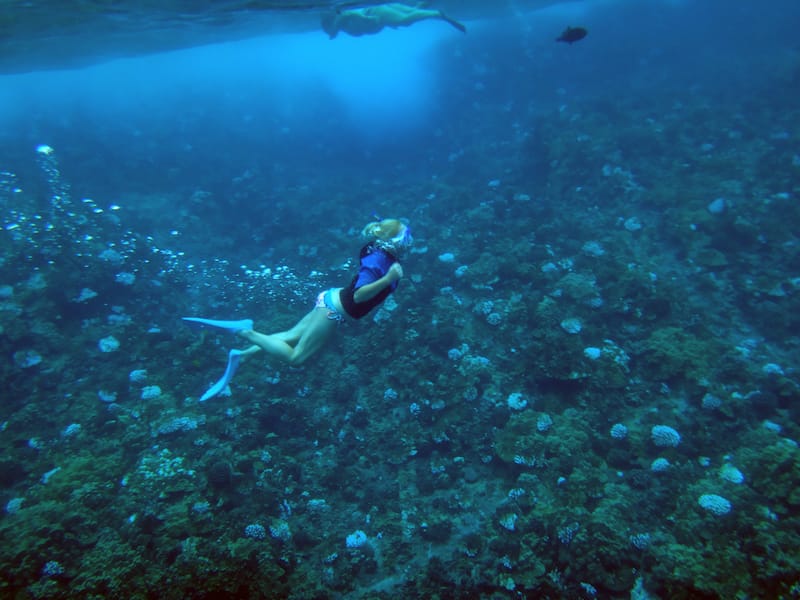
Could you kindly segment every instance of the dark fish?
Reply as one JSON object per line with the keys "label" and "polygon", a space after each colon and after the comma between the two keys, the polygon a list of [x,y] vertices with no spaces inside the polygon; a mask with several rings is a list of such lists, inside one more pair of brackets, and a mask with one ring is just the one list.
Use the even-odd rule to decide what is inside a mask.
{"label": "dark fish", "polygon": [[588,30],[582,27],[567,27],[563,32],[560,37],[556,38],[556,42],[566,42],[571,44],[582,39],[587,36]]}

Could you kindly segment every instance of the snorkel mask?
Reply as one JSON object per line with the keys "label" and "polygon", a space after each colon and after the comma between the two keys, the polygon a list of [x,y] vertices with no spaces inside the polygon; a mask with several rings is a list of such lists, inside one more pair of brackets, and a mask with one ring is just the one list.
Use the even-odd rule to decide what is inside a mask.
{"label": "snorkel mask", "polygon": [[394,237],[388,241],[395,247],[400,250],[406,249],[410,247],[413,243],[413,236],[411,235],[411,231],[409,227],[403,224],[400,232]]}
{"label": "snorkel mask", "polygon": [[398,258],[400,258],[413,243],[413,238],[409,228],[405,225],[403,225],[397,235],[387,240],[376,239],[374,243],[376,247],[380,248]]}

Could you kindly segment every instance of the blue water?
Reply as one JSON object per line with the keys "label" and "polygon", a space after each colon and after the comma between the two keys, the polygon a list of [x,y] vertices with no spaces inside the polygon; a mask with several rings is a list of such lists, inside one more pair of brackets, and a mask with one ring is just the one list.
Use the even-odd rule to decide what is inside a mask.
{"label": "blue water", "polygon": [[[84,68],[0,75],[0,344],[4,393],[0,409],[0,597],[459,597],[668,598],[796,597],[800,586],[797,485],[800,475],[798,396],[800,97],[799,7],[796,2],[697,1],[563,3],[540,11],[466,20],[466,36],[438,21],[359,38],[294,32],[106,61]],[[181,316],[255,320],[259,332],[285,331],[310,310],[319,291],[348,284],[357,266],[361,228],[376,216],[401,218],[410,225],[416,244],[402,259],[405,276],[389,301],[361,321],[342,324],[324,350],[298,369],[258,355],[244,361],[226,394],[200,404],[197,398],[223,374],[228,349],[245,345],[231,333],[188,327]],[[588,37],[569,46],[554,40],[568,25],[587,27]]]}

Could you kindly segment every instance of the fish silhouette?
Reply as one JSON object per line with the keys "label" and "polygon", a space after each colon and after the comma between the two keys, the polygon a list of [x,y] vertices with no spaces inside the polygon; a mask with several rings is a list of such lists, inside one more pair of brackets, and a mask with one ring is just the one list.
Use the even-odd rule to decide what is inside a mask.
{"label": "fish silhouette", "polygon": [[555,41],[560,42],[564,42],[571,44],[582,39],[587,36],[588,30],[582,27],[567,27],[562,33]]}

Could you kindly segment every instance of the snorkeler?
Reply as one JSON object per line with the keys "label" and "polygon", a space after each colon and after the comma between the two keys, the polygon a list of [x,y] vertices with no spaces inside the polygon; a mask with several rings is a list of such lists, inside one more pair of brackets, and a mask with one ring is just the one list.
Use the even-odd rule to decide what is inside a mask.
{"label": "snorkeler", "polygon": [[420,8],[401,3],[388,3],[364,8],[345,10],[337,10],[323,15],[321,21],[322,29],[328,34],[330,39],[335,38],[340,31],[353,36],[359,36],[378,33],[386,27],[395,28],[409,26],[423,20],[436,19],[444,21],[462,32],[466,32],[466,27],[461,23],[447,16],[443,11]]}
{"label": "snorkeler", "polygon": [[300,365],[321,349],[338,324],[348,320],[361,319],[378,306],[395,290],[404,273],[399,259],[405,249],[409,248],[413,241],[409,228],[398,219],[386,219],[366,224],[361,235],[370,240],[360,251],[358,272],[347,287],[332,288],[322,292],[317,296],[315,307],[290,329],[278,333],[266,334],[253,330],[253,320],[225,321],[184,316],[184,320],[195,322],[232,331],[252,344],[244,350],[231,350],[225,372],[220,380],[207,390],[200,399],[201,402],[214,397],[225,389],[234,375],[242,357],[253,355],[261,350],[291,365]]}

